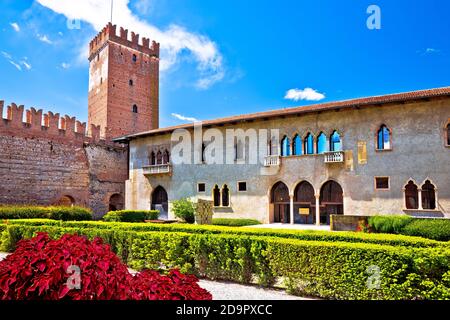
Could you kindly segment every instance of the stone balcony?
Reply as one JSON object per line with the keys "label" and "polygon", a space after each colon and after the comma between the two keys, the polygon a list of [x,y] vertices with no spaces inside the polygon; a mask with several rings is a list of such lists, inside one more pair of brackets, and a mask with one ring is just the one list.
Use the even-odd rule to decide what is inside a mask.
{"label": "stone balcony", "polygon": [[326,164],[339,163],[344,163],[345,159],[345,153],[342,151],[338,151],[334,152],[328,152],[324,153],[324,161]]}
{"label": "stone balcony", "polygon": [[277,155],[274,155],[270,156],[266,156],[264,160],[264,165],[265,167],[269,167],[280,166],[281,162],[281,157]]}
{"label": "stone balcony", "polygon": [[144,166],[143,168],[143,171],[144,175],[160,175],[169,174],[169,176],[172,172],[172,168],[171,164],[159,164],[157,165]]}

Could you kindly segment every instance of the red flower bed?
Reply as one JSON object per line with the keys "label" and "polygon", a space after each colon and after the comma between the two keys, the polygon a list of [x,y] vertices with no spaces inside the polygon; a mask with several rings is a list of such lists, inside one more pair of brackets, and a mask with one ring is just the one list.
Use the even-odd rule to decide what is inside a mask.
{"label": "red flower bed", "polygon": [[82,300],[211,300],[212,296],[209,292],[199,287],[197,278],[191,275],[182,275],[176,270],[171,271],[167,277],[153,271],[145,271],[135,276],[130,275],[127,268],[102,240],[98,238],[91,242],[86,238],[74,235],[66,235],[58,240],[51,240],[47,234],[40,233],[36,238],[19,241],[16,251],[0,263],[0,300],[57,300],[61,299]]}

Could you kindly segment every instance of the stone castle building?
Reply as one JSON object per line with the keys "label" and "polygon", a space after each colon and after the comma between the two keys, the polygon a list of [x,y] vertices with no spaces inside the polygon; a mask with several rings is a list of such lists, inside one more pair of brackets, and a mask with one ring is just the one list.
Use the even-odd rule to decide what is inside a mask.
{"label": "stone castle building", "polygon": [[239,116],[147,131],[118,138],[117,142],[128,143],[130,152],[130,173],[126,185],[126,209],[165,208],[171,217],[171,201],[184,197],[205,199],[214,202],[214,217],[251,218],[267,223],[328,224],[331,214],[360,215],[391,214],[405,214],[430,217],[446,217],[450,212],[450,87],[314,105]]}
{"label": "stone castle building", "polygon": [[[359,215],[388,214],[405,214],[435,217],[447,216],[450,212],[450,87],[322,104],[251,114],[159,129],[159,44],[137,35],[109,24],[90,43],[90,63],[88,125],[70,117],[34,109],[27,110],[13,103],[7,107],[6,118],[0,120],[0,204],[73,204],[91,207],[98,218],[111,209],[160,209],[162,218],[172,218],[171,201],[187,197],[208,200],[214,204],[214,217],[253,218],[268,223],[329,223],[331,214]],[[0,115],[5,106],[0,101]]]}
{"label": "stone castle building", "polygon": [[96,216],[101,217],[109,210],[124,209],[125,182],[128,178],[128,151],[126,145],[112,142],[112,138],[119,136],[158,128],[159,90],[159,44],[146,38],[139,40],[139,35],[132,33],[130,38],[126,29],[116,30],[116,26],[109,24],[91,41],[89,59],[90,63],[88,107],[88,125],[73,118],[32,108],[28,110],[13,103],[6,108],[6,119],[3,115],[4,102],[0,100],[0,204],[79,205],[92,208]]}

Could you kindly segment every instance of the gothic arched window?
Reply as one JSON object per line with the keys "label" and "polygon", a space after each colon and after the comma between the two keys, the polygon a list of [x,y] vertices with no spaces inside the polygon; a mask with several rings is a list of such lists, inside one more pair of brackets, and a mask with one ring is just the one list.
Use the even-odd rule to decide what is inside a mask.
{"label": "gothic arched window", "polygon": [[318,154],[322,154],[326,152],[327,150],[327,140],[326,136],[322,131],[317,138],[317,152]]}
{"label": "gothic arched window", "polygon": [[391,132],[387,126],[386,125],[382,125],[378,131],[377,134],[377,149],[380,150],[390,150],[392,146],[391,145]]}
{"label": "gothic arched window", "polygon": [[304,141],[304,153],[308,155],[314,154],[314,139],[312,134],[310,133],[308,133]]}

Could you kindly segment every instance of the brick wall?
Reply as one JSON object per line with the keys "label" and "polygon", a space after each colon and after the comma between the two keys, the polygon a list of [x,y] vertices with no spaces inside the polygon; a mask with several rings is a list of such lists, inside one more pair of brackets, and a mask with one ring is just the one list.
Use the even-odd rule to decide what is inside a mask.
{"label": "brick wall", "polygon": [[[90,136],[86,136],[86,124],[77,121],[67,116],[61,118],[58,114],[48,113],[43,115],[41,110],[24,110],[23,106],[12,104],[7,111],[7,119],[0,118],[0,204],[30,204],[49,205],[57,203],[64,196],[68,196],[74,200],[76,205],[87,206],[94,210],[96,217],[100,217],[108,211],[110,197],[118,194],[124,197],[124,182],[127,177],[127,151],[123,146],[110,143],[100,139],[100,128],[91,125]],[[0,116],[3,111],[3,102],[0,100]],[[26,122],[22,121],[25,113]]]}

